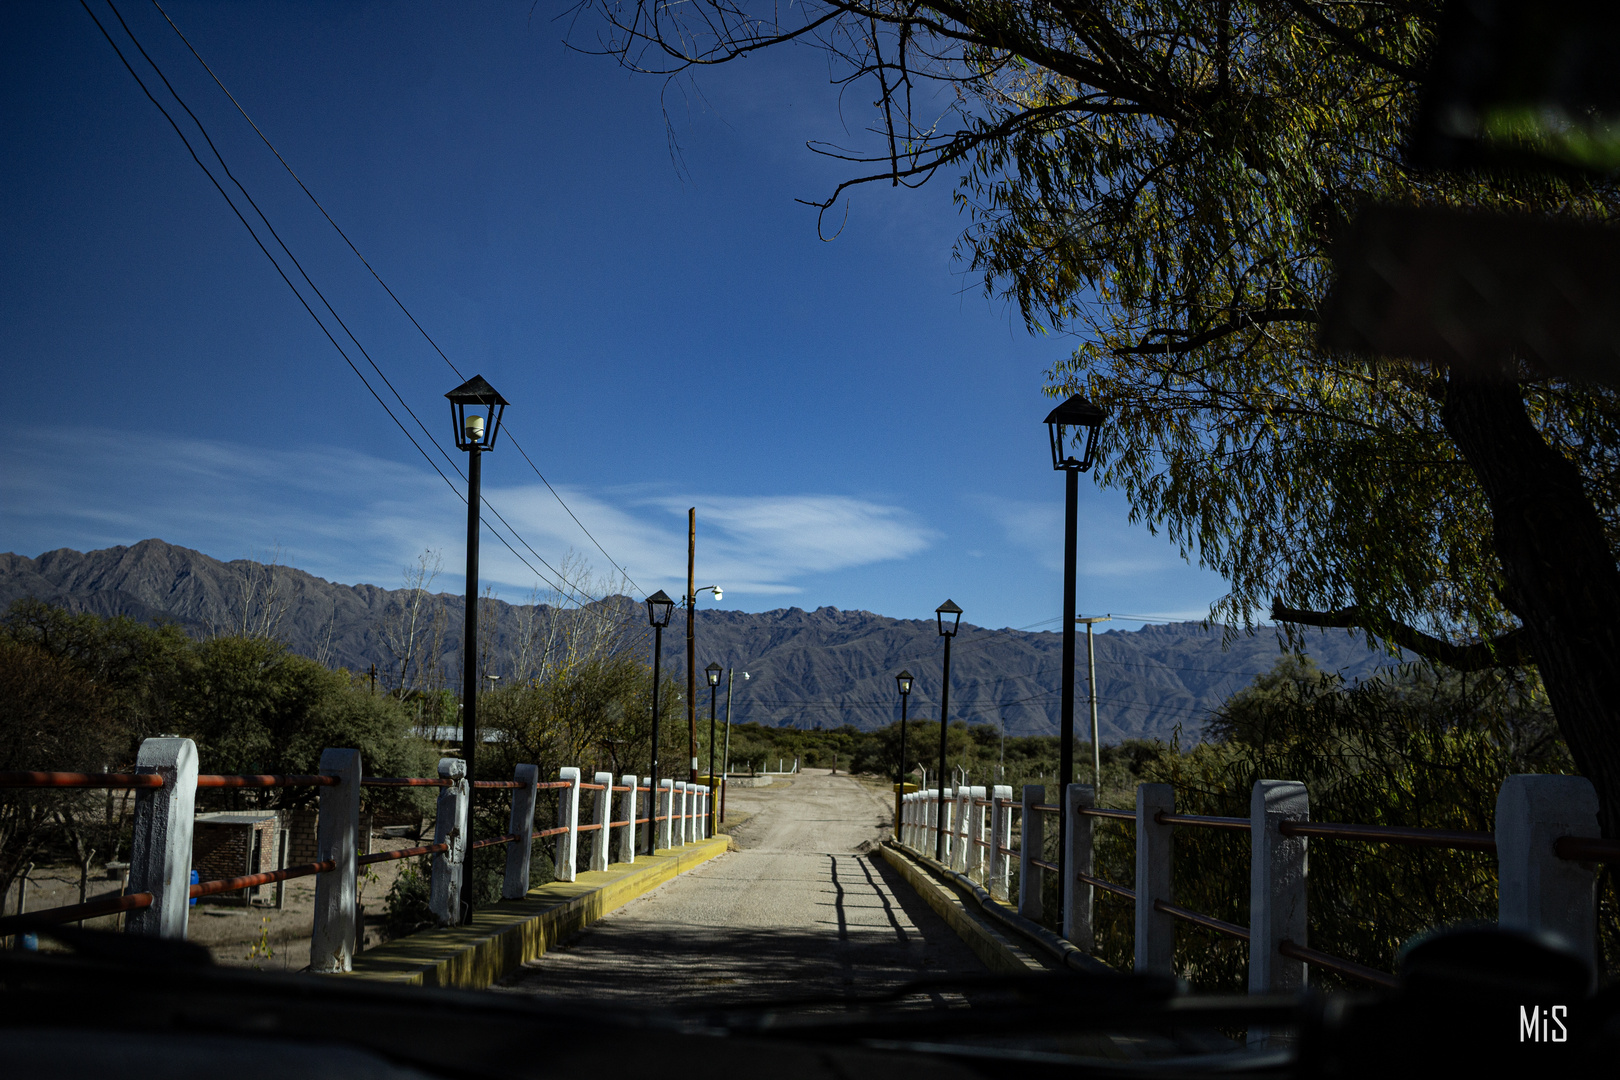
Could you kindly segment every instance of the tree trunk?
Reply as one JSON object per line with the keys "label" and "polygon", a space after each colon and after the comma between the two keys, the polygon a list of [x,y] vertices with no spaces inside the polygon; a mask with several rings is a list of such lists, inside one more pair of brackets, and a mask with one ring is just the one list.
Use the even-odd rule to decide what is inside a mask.
{"label": "tree trunk", "polygon": [[1505,574],[1504,600],[1523,623],[1560,729],[1578,768],[1597,788],[1603,836],[1620,837],[1620,630],[1620,575],[1598,516],[1575,467],[1548,443],[1529,420],[1520,390],[1513,381],[1484,379],[1451,373],[1441,420],[1481,483],[1492,509],[1494,545]]}

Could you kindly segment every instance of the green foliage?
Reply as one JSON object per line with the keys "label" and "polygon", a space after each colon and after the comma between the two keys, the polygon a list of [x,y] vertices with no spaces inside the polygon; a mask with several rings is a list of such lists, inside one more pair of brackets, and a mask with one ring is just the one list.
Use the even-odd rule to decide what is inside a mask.
{"label": "green foliage", "polygon": [[384,930],[388,938],[394,939],[406,936],[418,930],[435,927],[438,923],[430,908],[431,856],[424,856],[405,863],[400,869],[388,893],[385,904]]}

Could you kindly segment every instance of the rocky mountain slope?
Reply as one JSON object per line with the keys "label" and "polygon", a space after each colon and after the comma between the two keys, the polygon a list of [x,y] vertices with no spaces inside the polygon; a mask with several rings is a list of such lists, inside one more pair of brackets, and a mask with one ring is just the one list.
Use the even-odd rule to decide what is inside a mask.
{"label": "rocky mountain slope", "polygon": [[[408,592],[329,582],[300,571],[242,560],[228,563],[156,539],[87,553],[61,549],[37,557],[0,554],[0,608],[28,595],[78,611],[177,621],[196,634],[268,628],[299,652],[360,672],[376,663],[386,674],[396,662],[388,632],[398,630]],[[907,620],[826,607],[810,611],[791,608],[756,613],[698,609],[695,652],[699,668],[713,660],[751,675],[735,682],[735,719],[803,728],[846,724],[872,730],[899,717],[893,674],[906,667],[917,678],[909,709],[914,718],[937,717],[942,650],[933,620]],[[1220,630],[1187,623],[1099,633],[1095,640],[1100,725],[1105,743],[1131,737],[1168,737],[1180,726],[1184,740],[1195,739],[1210,710],[1276,662],[1281,649],[1272,631],[1240,636],[1223,648]],[[964,623],[953,647],[951,717],[1004,726],[1008,734],[1055,734],[1059,712],[1061,635],[981,628]],[[480,624],[489,649],[486,669],[510,677],[524,628],[542,625],[554,614],[549,607],[523,608],[492,599]],[[1310,653],[1320,666],[1352,679],[1366,677],[1389,660],[1342,631],[1313,635]],[[434,663],[458,685],[463,599],[444,593],[424,596],[424,618],[438,617],[441,634]],[[664,670],[684,676],[684,618],[679,611],[664,638]],[[607,602],[636,624],[631,647],[652,648],[638,602],[617,597]],[[1088,726],[1084,637],[1079,647],[1077,716],[1082,731]],[[708,706],[700,672],[699,701]]]}

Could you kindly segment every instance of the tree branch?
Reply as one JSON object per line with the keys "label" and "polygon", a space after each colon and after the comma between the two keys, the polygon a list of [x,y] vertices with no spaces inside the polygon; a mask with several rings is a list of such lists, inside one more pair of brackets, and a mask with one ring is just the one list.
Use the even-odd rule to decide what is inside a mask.
{"label": "tree branch", "polygon": [[1291,608],[1274,599],[1270,617],[1276,622],[1323,628],[1356,628],[1369,630],[1420,656],[1459,671],[1470,672],[1535,663],[1529,639],[1521,627],[1491,639],[1464,645],[1456,645],[1401,623],[1371,617],[1357,605],[1330,612],[1317,612]]}
{"label": "tree branch", "polygon": [[1208,343],[1246,328],[1281,322],[1317,322],[1318,316],[1314,309],[1302,308],[1286,308],[1249,313],[1236,314],[1220,325],[1195,334],[1171,330],[1148,331],[1144,336],[1179,333],[1188,335],[1174,342],[1146,343],[1114,349],[1118,354],[1159,354],[1191,352]]}

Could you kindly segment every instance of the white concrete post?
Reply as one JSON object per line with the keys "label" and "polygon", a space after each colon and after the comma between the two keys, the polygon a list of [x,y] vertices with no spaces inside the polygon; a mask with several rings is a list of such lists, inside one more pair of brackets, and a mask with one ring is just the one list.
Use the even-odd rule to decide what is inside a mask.
{"label": "white concrete post", "polygon": [[600,826],[594,831],[589,866],[590,871],[606,871],[608,864],[611,816],[613,775],[609,772],[596,772],[592,781],[602,789],[594,792],[592,823]]}
{"label": "white concrete post", "polygon": [[457,925],[460,921],[460,900],[470,798],[470,785],[467,780],[465,762],[458,758],[440,758],[437,769],[439,777],[452,781],[448,786],[441,788],[437,799],[434,845],[445,844],[449,850],[433,854],[431,863],[430,908],[442,925]]}
{"label": "white concrete post", "polygon": [[554,877],[556,881],[573,882],[577,877],[577,861],[581,771],[576,767],[561,767],[559,771],[559,780],[569,782],[569,787],[559,789],[557,826],[567,829],[566,833],[558,834],[555,850]]}
{"label": "white concrete post", "polygon": [[135,772],[156,774],[163,778],[162,787],[137,789],[127,894],[152,893],[153,903],[149,907],[128,912],[125,919],[126,933],[184,940],[187,934],[192,843],[198,756],[193,740],[182,738],[148,738],[139,747]]}
{"label": "white concrete post", "polygon": [[513,789],[509,832],[520,838],[507,846],[507,860],[501,898],[511,900],[523,899],[527,894],[529,887],[538,777],[538,766],[530,764],[517,764],[514,771],[514,780],[524,786]]}
{"label": "white concrete post", "polygon": [[359,932],[357,905],[361,776],[361,754],[357,749],[324,749],[319,763],[319,775],[337,777],[340,784],[320,788],[317,833],[317,862],[333,861],[335,869],[316,875],[310,969],[312,973],[349,972]]}
{"label": "white concrete post", "polygon": [[[1251,864],[1249,989],[1251,993],[1296,992],[1306,987],[1308,970],[1305,962],[1284,957],[1277,950],[1284,939],[1302,946],[1307,944],[1307,891],[1308,854],[1306,837],[1285,836],[1279,831],[1282,821],[1309,821],[1309,799],[1305,784],[1296,781],[1258,780],[1251,792]],[[1250,1037],[1250,1042],[1262,1041],[1267,1035],[1263,1030]]]}
{"label": "white concrete post", "polygon": [[1165,784],[1140,784],[1137,791],[1135,906],[1135,972],[1173,975],[1174,921],[1172,915],[1154,909],[1155,899],[1171,902],[1172,826],[1157,823],[1155,817],[1159,812],[1174,813],[1174,788]]}
{"label": "white concrete post", "polygon": [[921,833],[918,848],[921,853],[931,856],[934,850],[934,842],[933,831],[936,825],[937,810],[936,793],[932,791],[923,792],[924,798],[920,813],[921,819],[920,823]]}
{"label": "white concrete post", "polygon": [[635,823],[637,818],[637,787],[638,779],[635,775],[627,774],[621,777],[620,784],[628,789],[622,795],[620,811],[626,824],[622,828],[619,840],[618,861],[622,863],[633,863],[635,856],[635,839],[638,831]]}
{"label": "white concrete post", "polygon": [[1093,818],[1080,812],[1095,806],[1095,788],[1089,784],[1069,784],[1064,805],[1067,825],[1065,862],[1070,878],[1065,894],[1062,936],[1078,948],[1090,952],[1094,945],[1094,887],[1080,880],[1078,875],[1094,876]]}
{"label": "white concrete post", "polygon": [[672,824],[673,846],[678,847],[683,846],[686,842],[685,835],[686,808],[688,795],[687,790],[687,781],[675,781],[672,799],[673,810],[672,815]]}
{"label": "white concrete post", "polygon": [[953,788],[946,788],[944,792],[944,802],[938,809],[941,816],[937,826],[943,834],[943,861],[946,866],[953,865],[955,850],[955,827],[957,791]]}
{"label": "white concrete post", "polygon": [[957,789],[953,817],[953,831],[952,868],[961,873],[967,873],[971,855],[970,849],[971,825],[974,808],[972,802],[974,787],[964,786]]}
{"label": "white concrete post", "polygon": [[1020,876],[1019,913],[1029,919],[1040,921],[1044,912],[1042,893],[1043,870],[1032,863],[1032,859],[1041,858],[1044,850],[1044,819],[1042,813],[1033,809],[1036,805],[1044,802],[1046,789],[1044,785],[1023,785],[1022,793],[1020,859]]}
{"label": "white concrete post", "polygon": [[921,792],[914,792],[905,796],[906,804],[906,829],[903,842],[910,848],[915,849],[920,848],[920,842],[918,838],[918,822]]}
{"label": "white concrete post", "polygon": [[674,782],[671,778],[660,781],[659,800],[659,816],[663,819],[658,822],[659,838],[658,848],[666,850],[673,847],[673,816],[675,811]]}
{"label": "white concrete post", "polygon": [[971,879],[984,881],[985,806],[981,805],[988,792],[985,786],[971,786],[969,790],[967,805],[966,830],[964,838],[965,858],[964,873]]}
{"label": "white concrete post", "polygon": [[1011,854],[1007,851],[1011,846],[1012,804],[1013,791],[1011,785],[997,785],[992,788],[992,814],[998,804],[1000,811],[999,825],[992,818],[992,841],[997,861],[989,883],[989,889],[994,897],[1004,901],[1010,897]]}
{"label": "white concrete post", "polygon": [[1599,837],[1598,802],[1593,784],[1584,777],[1516,774],[1508,777],[1500,790],[1496,808],[1496,834],[1499,869],[1499,924],[1504,927],[1550,933],[1562,938],[1595,972],[1597,959],[1595,865],[1558,858],[1553,847],[1559,836]]}

